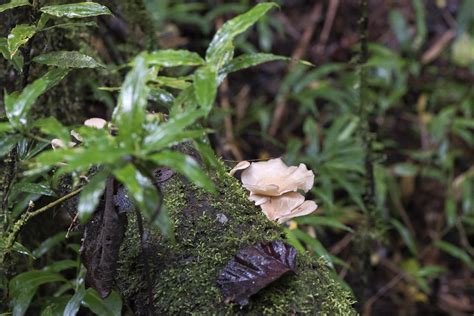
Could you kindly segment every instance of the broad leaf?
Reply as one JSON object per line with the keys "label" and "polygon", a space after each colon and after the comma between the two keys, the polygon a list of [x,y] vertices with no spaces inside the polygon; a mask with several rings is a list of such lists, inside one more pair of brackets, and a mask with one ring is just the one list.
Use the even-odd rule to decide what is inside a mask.
{"label": "broad leaf", "polygon": [[55,5],[45,6],[40,9],[40,11],[56,17],[77,18],[81,18],[97,16],[102,15],[107,15],[111,14],[110,10],[106,7],[97,3],[91,2],[82,2],[80,3],[69,4]]}
{"label": "broad leaf", "polygon": [[93,312],[97,315],[112,316],[119,316],[123,314],[121,312],[122,308],[122,301],[120,296],[117,292],[113,291],[111,293],[106,299],[102,299],[94,289],[90,288],[86,290],[86,293],[83,299],[82,304],[87,307]]}
{"label": "broad leaf", "polygon": [[127,165],[119,169],[114,170],[115,177],[127,188],[129,195],[137,206],[148,219],[154,218],[157,211],[157,207],[159,204],[159,197],[155,186],[149,178],[144,175],[131,164],[127,164]]}
{"label": "broad leaf", "polygon": [[143,54],[136,57],[134,61],[134,66],[132,69],[127,75],[121,88],[117,106],[114,111],[113,118],[114,124],[118,127],[119,133],[119,138],[128,140],[133,143],[136,143],[141,141],[142,124],[145,117],[145,110],[147,103],[147,97],[149,90],[146,83],[149,75],[146,59]]}
{"label": "broad leaf", "polygon": [[81,193],[79,200],[78,207],[78,212],[81,223],[87,222],[90,217],[93,213],[98,205],[101,197],[104,191],[108,174],[102,171],[92,177],[90,181],[84,188]]}
{"label": "broad leaf", "polygon": [[175,142],[182,140],[182,134],[185,128],[195,123],[197,119],[203,117],[205,113],[201,110],[196,110],[183,113],[169,119],[169,121],[158,125],[154,128],[150,130],[149,134],[145,137],[144,141],[144,145],[147,150],[154,151],[161,149]]}
{"label": "broad leaf", "polygon": [[8,49],[10,56],[8,57],[13,58],[21,46],[28,42],[29,39],[34,35],[36,31],[36,27],[34,25],[20,24],[14,27],[11,31],[7,38]]}
{"label": "broad leaf", "polygon": [[93,58],[87,55],[81,53],[77,51],[57,51],[49,53],[40,55],[33,58],[33,61],[42,64],[64,68],[92,68],[103,67],[103,65],[98,62]]}
{"label": "broad leaf", "polygon": [[193,82],[196,99],[199,105],[205,109],[207,113],[209,113],[214,103],[217,92],[217,72],[213,65],[207,65],[199,68],[194,74],[194,80]]}
{"label": "broad leaf", "polygon": [[218,60],[229,46],[229,42],[232,42],[236,36],[244,32],[264,15],[267,11],[276,6],[274,3],[260,3],[247,12],[228,21],[219,29],[213,38],[206,52],[206,61],[209,63],[213,63]]}
{"label": "broad leaf", "polygon": [[0,13],[5,11],[11,9],[22,6],[30,5],[30,4],[28,0],[11,0],[10,2],[3,4],[0,5]]}
{"label": "broad leaf", "polygon": [[56,196],[56,194],[47,183],[38,183],[22,182],[18,182],[13,185],[11,189],[11,193],[12,195],[20,192],[30,193],[38,195],[51,196]]}
{"label": "broad leaf", "polygon": [[9,285],[11,301],[13,308],[13,315],[24,315],[28,308],[32,298],[36,292],[37,288],[42,284],[61,281],[67,281],[62,276],[56,273],[45,271],[33,270],[31,271],[25,272],[16,276],[10,280]]}
{"label": "broad leaf", "polygon": [[288,273],[296,273],[296,249],[278,240],[267,242],[260,242],[253,246],[246,247],[238,251],[234,258],[230,261],[220,274],[217,281],[223,295],[226,303],[234,302],[243,305],[247,305],[249,297],[255,294],[279,278]]}
{"label": "broad leaf", "polygon": [[27,115],[31,107],[38,97],[50,88],[60,82],[67,74],[70,71],[66,69],[53,69],[37,80],[25,87],[19,96],[14,101],[5,99],[5,104],[6,114],[13,126],[18,127],[27,123]]}
{"label": "broad leaf", "polygon": [[185,66],[189,66],[202,65],[206,62],[196,53],[185,50],[159,50],[148,54],[147,59],[148,63],[152,65],[157,65],[166,67]]}
{"label": "broad leaf", "polygon": [[216,192],[215,187],[213,183],[201,169],[201,168],[194,158],[179,152],[175,151],[163,151],[156,154],[149,156],[148,159],[149,159],[158,165],[168,167],[184,175],[185,176],[196,185],[201,187],[211,192]]}

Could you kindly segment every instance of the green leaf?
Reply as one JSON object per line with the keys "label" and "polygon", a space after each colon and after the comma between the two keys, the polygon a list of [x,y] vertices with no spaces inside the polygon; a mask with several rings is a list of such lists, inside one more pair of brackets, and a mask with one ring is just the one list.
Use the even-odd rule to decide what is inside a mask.
{"label": "green leaf", "polygon": [[5,106],[6,114],[12,125],[16,128],[27,125],[27,115],[31,107],[38,97],[50,88],[58,83],[68,74],[69,70],[65,69],[52,69],[43,76],[25,87],[21,93],[15,100],[11,100],[5,95]]}
{"label": "green leaf", "polygon": [[4,134],[3,133],[11,131],[13,128],[9,122],[0,122],[0,134]]}
{"label": "green leaf", "polygon": [[33,58],[32,60],[37,63],[64,68],[92,68],[103,67],[103,65],[90,56],[83,54],[77,51],[57,51],[49,53],[40,55]]}
{"label": "green leaf", "polygon": [[114,170],[114,174],[119,181],[126,187],[131,197],[135,204],[146,217],[146,218],[150,219],[154,217],[156,213],[160,198],[154,185],[150,179],[144,175],[131,164],[128,164],[121,168]]}
{"label": "green leaf", "polygon": [[12,186],[11,190],[11,194],[15,194],[20,192],[36,194],[37,195],[52,196],[56,196],[56,194],[47,183],[39,183],[21,182],[17,182]]}
{"label": "green leaf", "polygon": [[228,21],[217,31],[210,44],[206,52],[206,61],[211,64],[219,60],[224,52],[228,49],[229,43],[231,43],[236,36],[244,32],[264,15],[267,11],[276,6],[274,3],[260,3],[247,12],[236,17]]}
{"label": "green leaf", "polygon": [[327,217],[325,217],[317,215],[318,216],[306,216],[294,219],[296,220],[298,224],[306,224],[311,225],[315,227],[324,226],[332,227],[333,228],[345,230],[350,232],[354,231],[349,227],[345,225],[335,218]]}
{"label": "green leaf", "polygon": [[60,232],[55,235],[51,237],[50,237],[44,241],[32,252],[35,257],[38,258],[42,256],[46,253],[52,248],[60,243],[65,240],[66,236],[65,232]]}
{"label": "green leaf", "polygon": [[173,143],[178,142],[184,139],[183,135],[184,136],[190,136],[185,133],[184,129],[190,125],[194,124],[196,120],[204,116],[204,111],[200,110],[196,110],[183,113],[169,119],[169,121],[158,125],[153,129],[149,133],[144,140],[144,144],[145,148],[151,151],[155,151],[163,148]]}
{"label": "green leaf", "polygon": [[206,136],[193,141],[194,146],[198,151],[207,169],[212,168],[217,171],[221,175],[228,173],[224,166],[222,162],[217,158],[215,153],[208,140]]}
{"label": "green leaf", "polygon": [[29,39],[35,34],[36,30],[36,25],[17,24],[11,31],[7,39],[8,49],[10,56],[8,57],[13,58],[21,46],[28,42]]}
{"label": "green leaf", "polygon": [[64,311],[63,315],[74,316],[78,313],[81,304],[86,293],[84,286],[82,285],[75,293],[68,302],[64,310]]}
{"label": "green leaf", "polygon": [[404,241],[406,246],[407,246],[411,253],[416,256],[417,254],[417,250],[416,243],[412,235],[408,229],[401,224],[398,220],[392,218],[391,223],[396,229]]}
{"label": "green leaf", "polygon": [[218,87],[217,79],[217,72],[213,65],[208,65],[198,68],[194,74],[194,80],[193,82],[196,99],[199,105],[205,109],[207,113],[209,113],[214,103],[217,92],[217,85]]}
{"label": "green leaf", "polygon": [[37,288],[42,284],[63,281],[67,281],[62,276],[56,273],[45,271],[34,270],[22,273],[21,273],[10,280],[9,285],[11,301],[13,308],[13,315],[24,315],[28,308],[32,298],[36,292]]}
{"label": "green leaf", "polygon": [[147,58],[147,62],[151,65],[157,65],[165,67],[188,66],[204,65],[205,61],[196,53],[185,50],[174,50],[169,49],[165,50],[159,50],[148,54]]}
{"label": "green leaf", "polygon": [[0,140],[0,158],[4,156],[10,152],[16,144],[21,138],[21,136],[16,134],[12,135],[1,136]]}
{"label": "green leaf", "polygon": [[189,156],[179,152],[173,151],[163,151],[156,154],[149,156],[148,159],[154,162],[159,166],[163,166],[168,167],[184,175],[185,176],[196,185],[205,189],[211,192],[215,193],[216,191],[215,187],[213,183],[206,174],[202,171],[200,166],[195,159]]}
{"label": "green leaf", "polygon": [[102,299],[94,289],[88,288],[82,302],[88,308],[97,315],[112,316],[120,316],[122,308],[122,301],[120,295],[116,291],[112,291],[110,295],[106,299]]}
{"label": "green leaf", "polygon": [[117,106],[114,111],[113,117],[113,121],[118,128],[119,132],[119,138],[128,140],[129,142],[136,143],[141,142],[141,136],[142,126],[145,116],[145,109],[147,105],[147,97],[149,90],[146,84],[149,76],[148,68],[145,56],[142,54],[135,58],[133,68],[127,75],[121,88]]}
{"label": "green leaf", "polygon": [[452,256],[462,261],[463,262],[472,269],[474,269],[474,263],[472,259],[468,254],[467,252],[460,248],[450,243],[442,241],[436,241],[435,246],[451,255]]}
{"label": "green leaf", "polygon": [[399,163],[395,165],[393,170],[396,175],[401,176],[416,176],[416,175],[418,172],[418,166],[415,165],[410,163]]}
{"label": "green leaf", "polygon": [[81,193],[79,200],[78,207],[78,212],[81,223],[86,223],[95,210],[100,201],[100,199],[104,191],[106,184],[108,173],[101,171],[92,177],[90,181],[84,188]]}
{"label": "green leaf", "polygon": [[10,2],[3,4],[0,5],[0,13],[5,11],[11,9],[22,6],[30,5],[30,4],[28,0],[11,0]]}
{"label": "green leaf", "polygon": [[[84,27],[89,26],[98,27],[97,23],[93,21],[90,21],[86,22],[77,22],[61,23],[53,25],[45,28],[43,24],[41,30],[40,28],[39,21],[38,24],[38,30],[45,31],[45,32],[59,28],[64,29],[73,29],[77,27]],[[45,16],[49,17],[49,15],[43,13],[42,17]]]}
{"label": "green leaf", "polygon": [[[68,259],[64,259],[66,260],[55,261],[49,265],[42,269],[45,271],[54,272],[58,273],[64,270],[76,268],[78,268],[78,262],[73,260]],[[70,287],[70,285],[68,284],[64,286]],[[65,237],[64,233],[61,234]]]}
{"label": "green leaf", "polygon": [[175,78],[171,77],[157,76],[154,80],[154,82],[158,83],[160,86],[164,86],[177,89],[183,90],[190,86],[190,82],[185,79],[189,79],[187,78]]}
{"label": "green leaf", "polygon": [[291,58],[271,54],[263,53],[257,53],[255,54],[244,54],[239,56],[235,58],[225,65],[219,72],[221,74],[226,74],[258,65],[264,63],[275,61],[280,61],[282,60],[287,61]]}
{"label": "green leaf", "polygon": [[66,127],[54,117],[49,117],[43,119],[35,120],[34,126],[40,128],[41,132],[58,138],[62,140],[66,145],[70,140],[70,133],[68,128]]}
{"label": "green leaf", "polygon": [[26,255],[33,259],[36,259],[32,253],[24,246],[20,243],[19,242],[15,242],[12,248],[12,250],[13,250],[21,254]]}
{"label": "green leaf", "polygon": [[40,10],[41,12],[57,17],[76,18],[80,18],[97,16],[102,15],[109,15],[111,14],[110,10],[106,7],[97,3],[91,2],[82,2],[80,3],[44,6]]}

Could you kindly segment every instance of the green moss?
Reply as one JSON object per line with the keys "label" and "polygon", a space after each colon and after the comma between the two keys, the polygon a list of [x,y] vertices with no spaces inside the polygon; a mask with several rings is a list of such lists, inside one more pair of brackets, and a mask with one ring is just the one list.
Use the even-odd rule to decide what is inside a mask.
{"label": "green moss", "polygon": [[[218,187],[218,195],[212,195],[194,186],[179,176],[174,176],[161,187],[165,197],[165,205],[175,226],[175,244],[161,237],[158,231],[151,229],[148,245],[152,270],[151,276],[154,286],[154,301],[157,312],[161,314],[233,314],[237,313],[256,314],[275,314],[304,313],[333,315],[354,313],[350,295],[331,279],[323,262],[314,259],[305,254],[297,254],[298,274],[284,277],[252,297],[249,305],[243,307],[225,304],[216,283],[217,276],[226,264],[241,247],[253,244],[261,240],[284,239],[284,235],[280,227],[266,218],[247,198],[247,194],[235,179],[226,175],[214,176],[214,180]],[[130,216],[126,240],[122,246],[118,285],[127,300],[131,301],[138,314],[145,313],[143,306],[147,300],[145,281],[141,264],[138,237],[134,216]]]}

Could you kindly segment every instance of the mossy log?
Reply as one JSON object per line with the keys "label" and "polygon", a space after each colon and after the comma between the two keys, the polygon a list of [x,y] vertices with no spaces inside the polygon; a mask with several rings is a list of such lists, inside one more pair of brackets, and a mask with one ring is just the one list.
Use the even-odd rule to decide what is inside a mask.
{"label": "mossy log", "polygon": [[[218,194],[211,194],[193,185],[177,174],[161,185],[165,206],[169,214],[174,231],[174,240],[164,238],[156,228],[148,227],[145,250],[149,257],[150,271],[149,276],[152,282],[154,309],[157,314],[201,314],[206,315],[221,314],[295,314],[347,315],[356,314],[352,307],[353,301],[351,294],[330,277],[328,269],[322,260],[318,260],[308,254],[298,253],[297,258],[297,274],[283,277],[250,298],[250,303],[244,307],[225,303],[216,282],[218,276],[222,269],[240,248],[251,245],[263,240],[285,240],[285,235],[280,225],[268,220],[262,212],[247,199],[247,194],[236,179],[223,172],[210,172],[211,176],[217,186]],[[121,247],[118,274],[116,278],[117,285],[124,299],[137,315],[146,315],[148,298],[147,282],[142,262],[142,253],[135,215],[130,212],[124,241]]]}

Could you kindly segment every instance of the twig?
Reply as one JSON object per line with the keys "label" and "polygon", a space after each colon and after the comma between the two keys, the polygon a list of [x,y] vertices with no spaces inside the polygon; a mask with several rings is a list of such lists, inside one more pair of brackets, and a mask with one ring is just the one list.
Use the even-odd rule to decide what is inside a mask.
{"label": "twig", "polygon": [[325,19],[325,22],[321,33],[319,42],[316,49],[316,53],[319,55],[323,55],[330,32],[332,28],[333,22],[336,15],[337,11],[340,1],[338,0],[330,0],[329,5]]}
{"label": "twig", "polygon": [[442,36],[438,38],[430,48],[423,54],[421,59],[422,63],[423,64],[427,64],[431,62],[436,59],[449,42],[455,37],[456,33],[452,30],[447,30]]}
{"label": "twig", "polygon": [[[308,23],[309,27],[305,31],[293,53],[291,57],[292,60],[288,66],[288,73],[292,69],[297,62],[303,57],[305,53],[310,40],[313,35],[315,30],[316,24],[321,14],[322,8],[322,3],[317,1],[314,6],[310,14]],[[279,100],[273,113],[272,122],[269,129],[269,133],[271,136],[275,136],[280,126],[281,121],[286,111],[286,105],[288,98],[288,94],[284,94]]]}
{"label": "twig", "polygon": [[75,190],[54,201],[43,207],[42,207],[35,211],[31,212],[28,211],[24,213],[18,221],[16,221],[10,233],[6,239],[5,246],[5,252],[0,253],[0,263],[2,263],[5,255],[12,247],[21,228],[32,218],[37,216],[58,205],[81,192],[83,188],[81,188]]}

